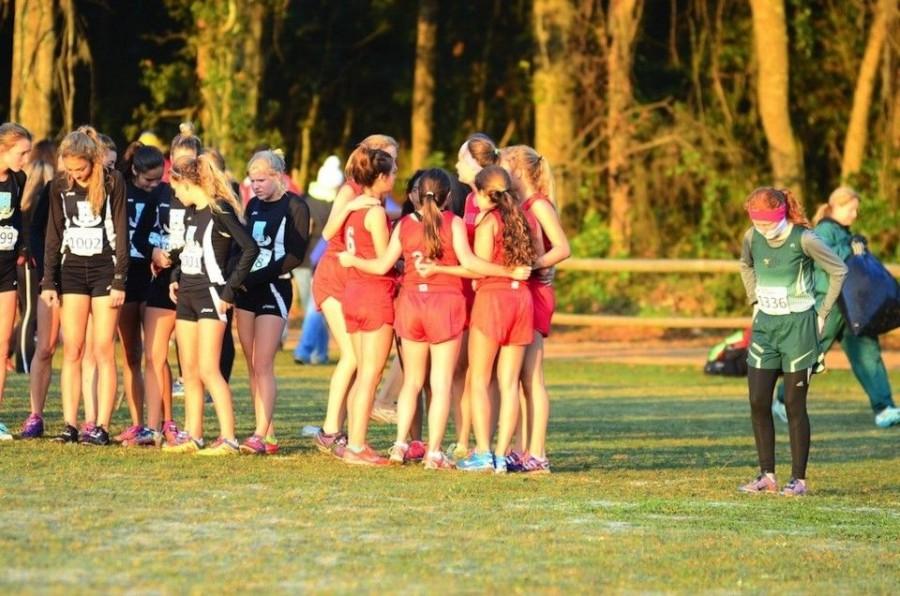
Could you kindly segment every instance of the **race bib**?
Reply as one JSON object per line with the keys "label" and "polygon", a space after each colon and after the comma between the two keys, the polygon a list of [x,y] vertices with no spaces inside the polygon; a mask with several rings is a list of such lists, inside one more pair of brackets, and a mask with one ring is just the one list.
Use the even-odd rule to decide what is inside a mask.
{"label": "race bib", "polygon": [[81,256],[93,256],[102,253],[103,231],[101,228],[69,228],[65,233],[65,242],[71,253]]}
{"label": "race bib", "polygon": [[757,303],[761,311],[767,314],[774,315],[785,315],[791,313],[788,297],[788,289],[785,287],[767,287],[763,286],[756,288]]}
{"label": "race bib", "polygon": [[19,231],[15,228],[11,226],[2,226],[0,229],[0,251],[10,251],[14,250],[18,237]]}
{"label": "race bib", "polygon": [[184,274],[198,275],[202,274],[202,264],[203,252],[201,246],[193,244],[184,249],[180,255],[181,269]]}
{"label": "race bib", "polygon": [[272,257],[272,250],[263,248],[259,248],[260,252],[253,265],[250,272],[253,272],[262,269],[268,266],[271,261]]}

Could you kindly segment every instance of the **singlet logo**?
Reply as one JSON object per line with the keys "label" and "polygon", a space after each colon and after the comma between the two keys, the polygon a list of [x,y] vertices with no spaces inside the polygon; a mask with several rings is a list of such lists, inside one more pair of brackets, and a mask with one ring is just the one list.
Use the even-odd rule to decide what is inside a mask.
{"label": "singlet logo", "polygon": [[252,236],[258,246],[263,247],[269,245],[272,241],[270,237],[265,234],[266,221],[258,221],[253,224]]}
{"label": "singlet logo", "polygon": [[[133,229],[137,227],[137,225],[145,206],[145,203],[135,203],[135,217],[133,220],[129,217],[129,226]],[[133,198],[128,200],[133,201]]]}
{"label": "singlet logo", "polygon": [[0,219],[7,219],[12,216],[14,211],[11,204],[12,202],[12,193],[5,191],[0,192]]}
{"label": "singlet logo", "polygon": [[88,201],[77,201],[78,214],[73,220],[76,225],[80,227],[94,227],[101,223],[102,220],[99,214],[94,214]]}

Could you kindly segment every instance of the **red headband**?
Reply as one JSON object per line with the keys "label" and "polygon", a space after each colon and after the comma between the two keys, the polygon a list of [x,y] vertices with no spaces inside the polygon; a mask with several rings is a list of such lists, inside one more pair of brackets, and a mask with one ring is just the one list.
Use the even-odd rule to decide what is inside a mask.
{"label": "red headband", "polygon": [[774,209],[762,210],[764,209],[747,209],[748,213],[751,220],[773,222],[779,222],[785,218],[786,214],[786,205],[782,205]]}

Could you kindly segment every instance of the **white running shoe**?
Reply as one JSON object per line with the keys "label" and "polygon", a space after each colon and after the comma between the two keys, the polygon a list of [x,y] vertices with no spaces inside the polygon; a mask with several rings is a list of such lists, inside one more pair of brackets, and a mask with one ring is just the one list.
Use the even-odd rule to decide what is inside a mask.
{"label": "white running shoe", "polygon": [[881,428],[888,428],[896,425],[900,425],[900,408],[890,406],[881,411],[880,413],[875,416],[875,425]]}
{"label": "white running shoe", "polygon": [[0,441],[13,441],[13,435],[9,432],[7,427],[2,423],[0,423]]}

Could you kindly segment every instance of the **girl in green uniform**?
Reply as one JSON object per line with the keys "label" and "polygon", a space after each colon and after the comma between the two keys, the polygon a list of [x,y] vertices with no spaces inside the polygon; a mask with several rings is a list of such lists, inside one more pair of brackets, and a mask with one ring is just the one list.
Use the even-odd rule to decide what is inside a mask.
{"label": "girl in green uniform", "polygon": [[[846,265],[812,232],[801,206],[789,191],[764,187],[753,190],[745,203],[752,225],[744,235],[741,254],[741,276],[750,302],[754,308],[751,344],[748,351],[748,375],[751,416],[760,467],[760,476],[738,489],[748,493],[777,493],[774,451],[774,425],[771,408],[774,391],[779,375],[783,374],[785,382],[785,402],[788,418],[792,460],[792,478],[780,493],[787,496],[806,495],[806,471],[810,442],[810,427],[806,404],[810,376],[819,358],[819,336],[839,295],[846,272]],[[816,310],[814,271],[815,264],[828,275],[828,289],[820,305]]]}

